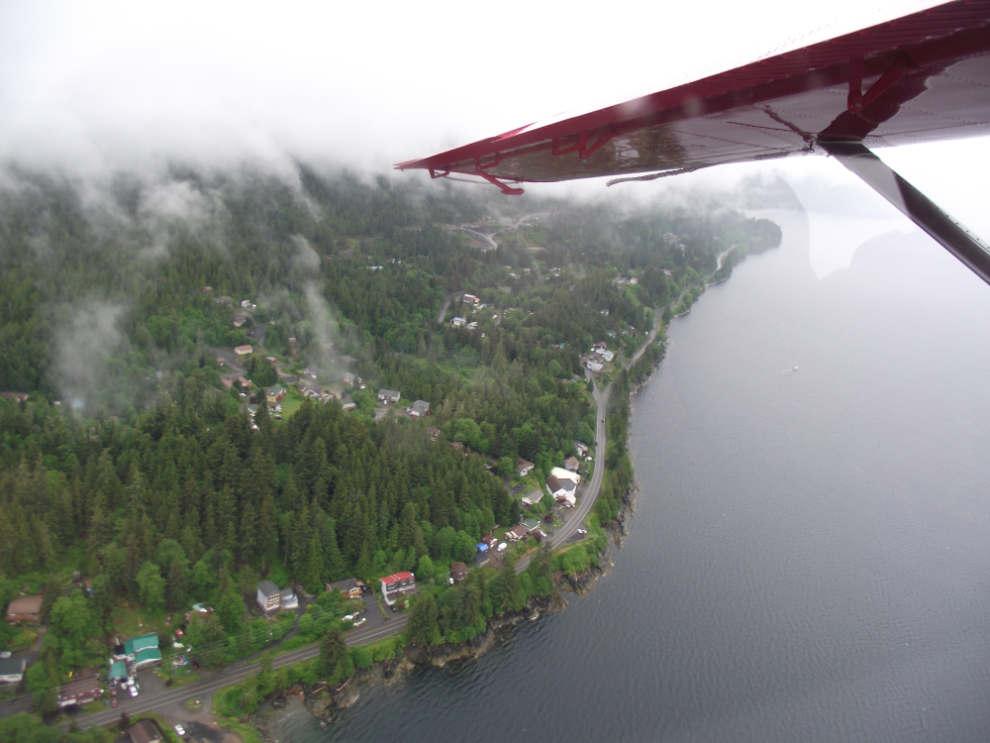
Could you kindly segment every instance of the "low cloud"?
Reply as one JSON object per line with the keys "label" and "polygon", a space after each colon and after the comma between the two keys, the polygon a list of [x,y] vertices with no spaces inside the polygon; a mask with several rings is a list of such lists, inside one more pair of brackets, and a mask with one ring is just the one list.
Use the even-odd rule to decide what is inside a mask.
{"label": "low cloud", "polygon": [[55,336],[55,375],[54,386],[59,390],[67,404],[77,407],[87,404],[107,386],[107,366],[110,358],[123,352],[128,344],[119,326],[126,309],[123,305],[107,303],[94,299],[86,302],[79,308],[62,307],[62,312],[70,315]]}

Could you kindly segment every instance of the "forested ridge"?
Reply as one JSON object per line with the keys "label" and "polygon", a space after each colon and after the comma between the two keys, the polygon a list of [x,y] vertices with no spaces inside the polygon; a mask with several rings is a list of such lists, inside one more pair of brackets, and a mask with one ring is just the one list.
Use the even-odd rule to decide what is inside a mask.
{"label": "forested ridge", "polygon": [[[292,183],[258,173],[208,176],[180,167],[153,182],[121,175],[99,188],[33,172],[9,171],[0,192],[0,391],[29,393],[28,401],[0,400],[0,603],[44,588],[48,632],[35,686],[105,657],[105,642],[136,609],[151,623],[200,601],[217,607],[208,629],[219,637],[244,637],[250,623],[243,600],[264,576],[319,592],[324,582],[354,575],[367,581],[404,569],[438,590],[423,637],[464,638],[488,615],[516,606],[523,595],[550,591],[548,559],[536,560],[519,585],[504,571],[442,592],[450,561],[470,562],[482,534],[518,521],[519,507],[508,491],[518,456],[535,463],[539,479],[574,451],[574,439],[593,445],[594,416],[581,365],[592,342],[607,340],[620,356],[641,346],[654,311],[713,268],[716,254],[735,243],[743,253],[779,243],[777,225],[724,210],[649,206],[619,210],[606,204],[568,204],[531,198],[509,202],[485,191],[320,173],[301,164]],[[260,394],[222,385],[217,351],[252,342],[248,328],[262,329],[265,345],[250,360],[247,374],[273,374],[262,353],[273,354],[297,376],[302,365],[319,366],[320,383],[337,384],[341,370],[349,368],[368,384],[339,383],[358,408],[345,413],[339,402],[304,401],[279,420]],[[500,248],[483,252],[455,225],[506,220],[537,211],[545,216],[499,236]],[[631,474],[623,445],[613,451],[596,520],[613,518]],[[374,421],[377,387],[401,390],[403,400],[429,400],[432,418],[415,420],[393,413]],[[241,298],[258,304],[245,328],[232,327]],[[2,626],[0,643],[16,647],[26,639],[19,629]],[[91,597],[70,589],[73,570],[91,581]],[[450,317],[469,312],[477,327],[452,327]],[[487,311],[466,306],[460,292],[477,294]],[[623,442],[628,409],[620,407],[617,434]],[[445,299],[451,302],[444,323],[436,322]],[[252,399],[259,405],[252,420],[244,409]],[[462,442],[470,456],[451,449],[450,442]],[[427,424],[443,432],[432,441]]]}

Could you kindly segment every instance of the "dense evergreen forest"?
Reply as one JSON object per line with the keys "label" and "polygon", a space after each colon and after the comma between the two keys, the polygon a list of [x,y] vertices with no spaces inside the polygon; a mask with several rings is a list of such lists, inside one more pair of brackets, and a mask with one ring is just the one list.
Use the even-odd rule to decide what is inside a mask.
{"label": "dense evergreen forest", "polygon": [[[574,452],[575,439],[593,445],[594,414],[582,360],[596,340],[626,355],[642,345],[654,311],[714,268],[717,255],[735,244],[736,257],[780,243],[780,228],[707,202],[687,208],[505,199],[486,190],[322,173],[301,164],[292,183],[256,172],[210,176],[181,167],[155,179],[121,175],[101,185],[11,169],[0,184],[0,391],[29,395],[0,400],[0,605],[20,592],[45,591],[46,647],[33,679],[39,689],[71,670],[105,658],[105,643],[138,609],[150,625],[198,600],[217,608],[199,642],[246,636],[250,625],[244,601],[263,576],[318,592],[324,581],[356,576],[368,582],[401,569],[441,585],[451,560],[470,562],[482,534],[518,521],[519,507],[509,492],[518,457],[534,462],[537,479]],[[444,637],[469,636],[480,618],[518,604],[521,591],[547,593],[548,559],[536,560],[520,588],[508,574],[473,578],[426,609]],[[597,520],[613,518],[632,474],[624,450],[627,400],[616,402],[615,436]],[[293,384],[282,415],[257,391],[282,379],[302,380],[310,367],[315,381],[357,407],[304,399]],[[400,390],[403,400],[431,402],[431,419],[375,413],[377,388]],[[245,343],[256,346],[244,373],[255,385],[232,384],[217,355]],[[482,250],[459,225],[505,224],[496,250]],[[0,645],[15,648],[30,640],[20,629],[1,625]],[[72,572],[90,580],[91,596],[71,587]],[[242,299],[255,305],[243,326],[236,327]],[[463,314],[475,325],[455,327],[449,320]],[[541,214],[515,227],[519,216]]]}

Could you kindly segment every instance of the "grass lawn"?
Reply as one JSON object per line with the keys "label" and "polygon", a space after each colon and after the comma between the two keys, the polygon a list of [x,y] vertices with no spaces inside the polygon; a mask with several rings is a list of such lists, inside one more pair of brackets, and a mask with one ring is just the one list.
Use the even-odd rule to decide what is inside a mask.
{"label": "grass lawn", "polygon": [[304,398],[300,393],[290,388],[287,397],[283,398],[282,403],[282,415],[285,420],[295,413],[302,405]]}
{"label": "grass lawn", "polygon": [[128,602],[124,602],[116,607],[114,614],[115,630],[131,638],[151,632],[169,633],[170,628],[166,626],[165,619],[169,611],[154,612],[142,607],[136,606]]}

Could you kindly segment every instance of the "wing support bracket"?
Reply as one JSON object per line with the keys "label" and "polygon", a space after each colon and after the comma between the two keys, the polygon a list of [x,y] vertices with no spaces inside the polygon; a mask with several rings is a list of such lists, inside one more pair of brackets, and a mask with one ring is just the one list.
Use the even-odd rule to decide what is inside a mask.
{"label": "wing support bracket", "polygon": [[580,159],[586,159],[593,153],[613,139],[617,133],[610,125],[589,148],[587,145],[588,137],[588,130],[580,130],[577,135],[577,143],[565,148],[560,147],[560,137],[554,137],[552,141],[552,155],[557,156],[574,152],[577,152]]}
{"label": "wing support bracket", "polygon": [[980,277],[985,282],[990,284],[990,248],[975,235],[937,206],[916,188],[887,165],[859,141],[818,139],[819,146],[837,159],[848,169],[858,176]]}
{"label": "wing support bracket", "polygon": [[864,72],[864,61],[861,57],[850,61],[850,69],[849,90],[847,102],[847,110],[852,113],[856,113],[875,100],[901,78],[905,73],[915,69],[915,65],[901,52],[890,68],[874,83],[866,93],[862,93],[862,83]]}
{"label": "wing support bracket", "polygon": [[499,188],[504,195],[523,195],[524,189],[511,187],[491,174],[485,172],[485,169],[494,167],[498,165],[500,161],[500,155],[496,153],[494,162],[482,166],[480,158],[475,158],[475,166],[474,175],[477,175]]}

